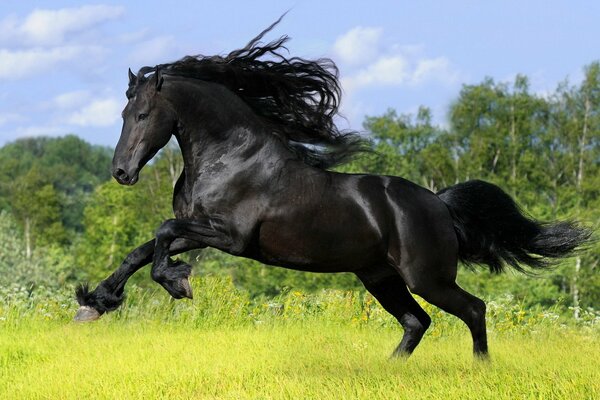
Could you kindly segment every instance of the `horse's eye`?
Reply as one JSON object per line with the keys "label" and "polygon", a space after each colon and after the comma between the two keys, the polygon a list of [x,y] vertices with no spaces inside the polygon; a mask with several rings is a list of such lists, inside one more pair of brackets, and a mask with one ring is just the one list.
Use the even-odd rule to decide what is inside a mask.
{"label": "horse's eye", "polygon": [[149,115],[145,113],[141,113],[140,115],[139,113],[138,120],[143,120],[147,118],[148,116]]}

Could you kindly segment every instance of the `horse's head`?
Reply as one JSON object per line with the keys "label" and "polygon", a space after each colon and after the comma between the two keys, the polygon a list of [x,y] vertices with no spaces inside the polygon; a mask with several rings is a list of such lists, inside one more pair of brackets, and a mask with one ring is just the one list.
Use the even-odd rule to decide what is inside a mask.
{"label": "horse's head", "polygon": [[121,135],[115,150],[112,166],[112,172],[115,179],[121,184],[132,185],[137,182],[139,173],[145,164],[163,147],[168,143],[176,127],[177,121],[176,113],[169,102],[164,97],[161,92],[163,77],[158,69],[148,78],[144,77],[143,72],[135,76],[129,69],[129,88],[127,92],[128,102],[122,113],[123,125]]}

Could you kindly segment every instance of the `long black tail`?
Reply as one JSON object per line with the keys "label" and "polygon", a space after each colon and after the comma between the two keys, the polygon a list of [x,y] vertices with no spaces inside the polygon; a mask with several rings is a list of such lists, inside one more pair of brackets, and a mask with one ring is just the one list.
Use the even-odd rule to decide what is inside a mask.
{"label": "long black tail", "polygon": [[449,187],[438,192],[438,196],[447,204],[454,221],[454,226],[459,242],[459,259],[466,264],[487,264],[491,272],[502,273],[505,263],[522,272],[529,272],[521,266],[526,265],[535,269],[547,267],[551,264],[548,259],[565,257],[590,239],[591,232],[571,222],[563,222],[548,224],[538,222],[525,216],[510,196],[497,186],[483,181],[472,180]]}

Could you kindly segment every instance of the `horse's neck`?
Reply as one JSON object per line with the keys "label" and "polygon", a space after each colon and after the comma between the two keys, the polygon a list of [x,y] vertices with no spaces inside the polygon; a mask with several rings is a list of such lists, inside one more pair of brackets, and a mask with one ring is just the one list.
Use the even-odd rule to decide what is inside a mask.
{"label": "horse's neck", "polygon": [[250,128],[242,126],[223,127],[218,133],[227,137],[222,140],[215,140],[211,137],[211,133],[200,127],[189,127],[179,131],[176,135],[184,160],[184,165],[188,171],[208,168],[218,163],[246,163],[252,159],[268,162],[290,157],[289,152],[282,146],[277,146],[272,139],[259,136],[260,131],[254,131]]}
{"label": "horse's neck", "polygon": [[[176,87],[171,101],[180,118],[179,128],[175,135],[177,139],[183,155],[185,168],[187,172],[200,171],[219,163],[247,163],[251,159],[258,160],[266,165],[273,165],[282,159],[287,159],[295,156],[286,148],[280,140],[266,130],[264,125],[247,105],[240,99],[226,91],[214,86],[198,84]],[[201,99],[195,104],[190,104],[189,98]]]}

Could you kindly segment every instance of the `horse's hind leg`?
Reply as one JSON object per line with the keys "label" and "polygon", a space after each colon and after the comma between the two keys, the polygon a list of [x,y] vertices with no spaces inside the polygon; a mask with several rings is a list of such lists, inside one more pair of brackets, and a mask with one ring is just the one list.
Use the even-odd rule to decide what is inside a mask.
{"label": "horse's hind leg", "polygon": [[411,291],[423,297],[426,301],[459,318],[469,327],[473,341],[473,349],[476,356],[486,358],[488,354],[488,350],[485,319],[486,307],[485,303],[480,299],[467,292],[461,288],[454,282],[441,283],[437,280],[436,283],[425,284],[420,287],[411,288]]}
{"label": "horse's hind leg", "polygon": [[423,310],[409,292],[404,281],[394,270],[392,274],[382,278],[374,279],[368,275],[364,274],[357,274],[363,283],[366,289],[378,300],[382,307],[397,319],[404,329],[404,333],[400,343],[392,354],[393,357],[408,357],[418,345],[431,322],[429,315]]}

